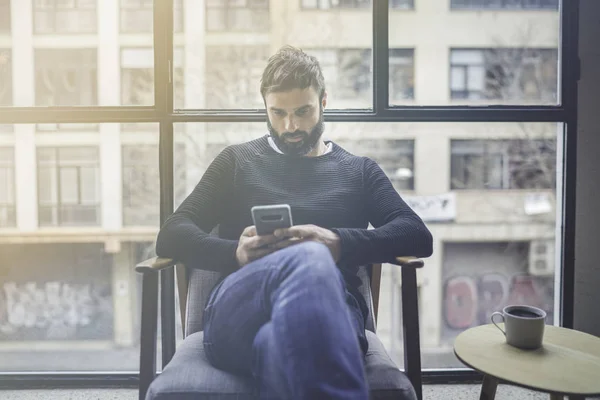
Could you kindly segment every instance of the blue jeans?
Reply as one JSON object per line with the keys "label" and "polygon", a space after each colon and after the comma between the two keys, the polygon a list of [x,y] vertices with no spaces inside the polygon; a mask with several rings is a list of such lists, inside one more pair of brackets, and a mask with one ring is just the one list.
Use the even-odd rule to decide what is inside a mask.
{"label": "blue jeans", "polygon": [[260,399],[368,399],[368,389],[363,361],[364,357],[359,345],[357,324],[345,300],[345,286],[340,272],[336,266],[327,247],[315,242],[305,242],[278,251],[251,263],[225,278],[212,292],[206,307],[204,317],[204,349],[209,360],[215,367],[235,373],[254,377]]}

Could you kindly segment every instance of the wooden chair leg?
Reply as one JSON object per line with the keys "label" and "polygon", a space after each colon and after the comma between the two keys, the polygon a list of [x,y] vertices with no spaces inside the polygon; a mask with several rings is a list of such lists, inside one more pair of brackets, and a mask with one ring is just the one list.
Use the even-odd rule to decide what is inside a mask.
{"label": "wooden chair leg", "polygon": [[480,397],[480,400],[494,400],[498,383],[498,381],[496,378],[486,375],[485,375],[483,380]]}
{"label": "wooden chair leg", "polygon": [[406,373],[415,390],[418,400],[422,400],[422,382],[421,359],[420,347],[419,324],[418,289],[416,275],[416,268],[404,267],[401,269],[402,277],[402,286],[401,290],[402,300],[402,315],[404,336],[404,365]]}
{"label": "wooden chair leg", "polygon": [[156,373],[157,332],[158,312],[158,273],[152,272],[143,273],[142,302],[140,353],[139,400],[145,400],[148,389],[154,378]]}

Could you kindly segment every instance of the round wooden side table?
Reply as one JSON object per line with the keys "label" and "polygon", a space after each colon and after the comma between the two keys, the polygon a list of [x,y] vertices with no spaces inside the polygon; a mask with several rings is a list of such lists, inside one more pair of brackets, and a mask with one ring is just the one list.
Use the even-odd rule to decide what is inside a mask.
{"label": "round wooden side table", "polygon": [[[484,374],[480,400],[490,400],[494,399],[498,383],[506,383],[549,393],[551,400],[563,399],[567,395],[571,400],[600,395],[600,338],[575,330],[546,325],[542,348],[535,350],[522,350],[506,344],[504,334],[495,325],[490,324],[471,328],[458,335],[454,343],[454,353],[462,363]],[[498,324],[503,328],[503,324]]]}

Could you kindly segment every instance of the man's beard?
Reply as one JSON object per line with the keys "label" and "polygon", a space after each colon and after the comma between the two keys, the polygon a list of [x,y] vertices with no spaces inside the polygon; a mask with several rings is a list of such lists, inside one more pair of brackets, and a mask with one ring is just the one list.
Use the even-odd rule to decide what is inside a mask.
{"label": "man's beard", "polygon": [[[294,132],[285,132],[280,135],[272,126],[269,119],[267,122],[268,129],[272,139],[281,152],[287,155],[300,156],[304,156],[309,153],[318,145],[324,131],[324,124],[323,113],[321,112],[319,120],[316,125],[312,128],[310,132],[297,130]],[[301,135],[302,139],[296,142],[287,141],[286,138],[295,137]]]}

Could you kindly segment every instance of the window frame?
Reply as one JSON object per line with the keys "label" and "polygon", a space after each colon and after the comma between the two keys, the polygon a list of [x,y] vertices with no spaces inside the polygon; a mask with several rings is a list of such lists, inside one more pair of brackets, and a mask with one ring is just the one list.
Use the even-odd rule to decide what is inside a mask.
{"label": "window frame", "polygon": [[[562,250],[559,269],[562,295],[560,301],[560,325],[571,329],[574,323],[575,189],[577,135],[577,101],[579,72],[578,53],[578,30],[579,10],[577,1],[562,1],[560,7],[561,32],[560,39],[560,86],[558,93],[560,101],[554,105],[414,106],[390,106],[388,93],[389,59],[389,13],[388,0],[378,0],[372,5],[373,31],[373,104],[371,109],[347,110],[325,110],[325,121],[335,122],[552,122],[565,124],[565,141],[563,149],[562,192],[562,234],[561,238]],[[173,124],[187,122],[264,122],[265,109],[248,110],[174,109],[172,96],[173,86],[169,71],[173,61],[173,9],[172,0],[155,1],[154,19],[155,101],[153,106],[133,107],[0,107],[0,124],[151,122],[159,123],[161,223],[173,212]],[[28,388],[37,387],[88,387],[96,385],[119,387],[137,385],[138,373],[94,373],[73,372],[69,373],[0,373],[0,382],[6,387]],[[166,366],[175,352],[175,314],[171,310],[175,308],[174,269],[162,271],[160,301],[163,306],[161,315],[162,345],[162,364]],[[465,368],[458,370],[439,369],[423,371],[423,383],[480,382],[481,374]]]}

